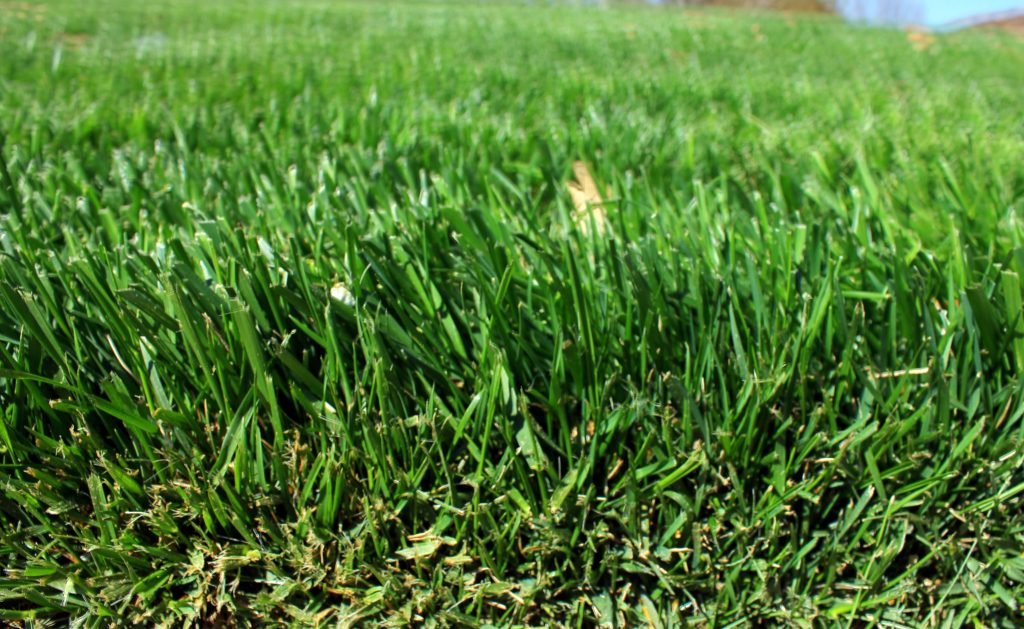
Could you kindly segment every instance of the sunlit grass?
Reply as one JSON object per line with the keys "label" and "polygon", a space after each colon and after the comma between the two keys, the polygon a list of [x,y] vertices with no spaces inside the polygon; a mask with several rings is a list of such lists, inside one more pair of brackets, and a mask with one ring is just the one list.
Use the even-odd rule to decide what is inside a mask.
{"label": "sunlit grass", "polygon": [[[1022,225],[1024,134],[1020,93],[1024,43],[1008,37],[961,34],[916,46],[904,33],[850,27],[831,19],[555,6],[107,0],[95,3],[0,4],[0,326],[0,617],[10,621],[167,624],[250,623],[629,626],[784,624],[1019,625],[1024,592]],[[568,190],[580,159],[595,183]]]}

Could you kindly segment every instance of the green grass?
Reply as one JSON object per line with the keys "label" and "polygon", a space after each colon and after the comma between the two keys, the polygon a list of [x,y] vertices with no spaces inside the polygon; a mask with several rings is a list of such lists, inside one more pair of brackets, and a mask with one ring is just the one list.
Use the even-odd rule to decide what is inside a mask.
{"label": "green grass", "polygon": [[[573,7],[256,1],[99,0],[0,5],[0,487],[0,618],[26,626],[215,623],[645,626],[786,624],[853,626],[1013,626],[1024,622],[1024,330],[1021,276],[1024,272],[1024,132],[1020,94],[1024,41],[993,35],[955,33],[920,51],[901,32],[850,27],[831,19]],[[607,198],[605,231],[578,226],[566,185],[576,159],[585,160]]]}

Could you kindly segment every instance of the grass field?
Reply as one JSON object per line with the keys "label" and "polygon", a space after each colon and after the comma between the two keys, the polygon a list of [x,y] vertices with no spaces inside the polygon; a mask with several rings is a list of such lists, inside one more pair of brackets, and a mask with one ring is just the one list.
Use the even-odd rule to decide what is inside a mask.
{"label": "grass field", "polygon": [[[1024,41],[985,32],[909,38],[901,31],[851,27],[829,18],[534,5],[155,0],[0,4],[0,486],[0,619],[25,626],[219,625],[647,626],[1016,626],[1024,603],[1024,222]],[[585,162],[598,188],[581,212],[568,188],[577,159]]]}

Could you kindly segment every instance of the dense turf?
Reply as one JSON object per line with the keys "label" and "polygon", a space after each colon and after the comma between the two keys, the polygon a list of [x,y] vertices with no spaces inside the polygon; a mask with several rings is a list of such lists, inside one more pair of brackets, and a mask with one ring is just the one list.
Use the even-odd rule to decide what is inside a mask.
{"label": "dense turf", "polygon": [[[854,624],[884,621],[953,626],[974,618],[990,626],[1024,622],[1024,323],[1021,319],[1024,223],[1023,41],[992,35],[925,37],[851,27],[826,19],[533,6],[99,0],[95,2],[0,3],[0,361],[0,618],[140,622],[392,623],[676,626],[683,620],[718,626],[755,621]],[[582,223],[566,188],[576,159],[587,161],[606,203]]]}

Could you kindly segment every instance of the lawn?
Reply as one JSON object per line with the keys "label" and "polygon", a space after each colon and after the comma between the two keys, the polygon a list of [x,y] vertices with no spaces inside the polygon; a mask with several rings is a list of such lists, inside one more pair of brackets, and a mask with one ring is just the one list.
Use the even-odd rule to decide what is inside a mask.
{"label": "lawn", "polygon": [[927,36],[847,25],[835,18],[530,4],[233,0],[0,2],[0,620],[27,627],[128,625],[473,626],[1013,626],[1024,623],[1024,107],[1024,41],[993,32]]}

